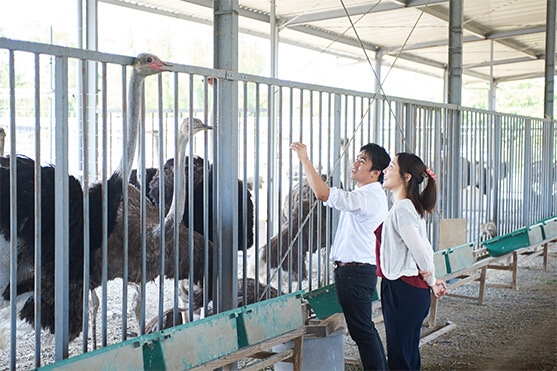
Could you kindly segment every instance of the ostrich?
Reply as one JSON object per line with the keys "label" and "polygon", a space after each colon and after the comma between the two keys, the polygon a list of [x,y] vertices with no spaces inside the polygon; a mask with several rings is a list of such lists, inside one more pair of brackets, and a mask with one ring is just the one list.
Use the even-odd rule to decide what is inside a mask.
{"label": "ostrich", "polygon": [[[265,244],[261,249],[260,258],[262,262],[267,262],[268,249],[270,256],[270,264],[272,268],[277,268],[280,261],[282,261],[282,268],[287,271],[289,264],[288,257],[284,258],[288,251],[289,246],[292,245],[289,256],[292,260],[293,275],[297,275],[299,271],[298,263],[299,240],[301,237],[302,245],[302,261],[304,262],[310,248],[309,243],[311,224],[313,227],[311,252],[315,252],[319,248],[324,245],[326,238],[326,217],[327,207],[317,200],[312,201],[312,197],[313,193],[306,179],[301,182],[302,196],[302,200],[300,204],[300,182],[292,190],[292,210],[289,205],[289,195],[285,200],[283,207],[283,216],[284,220],[279,233],[271,238],[270,243],[270,249]],[[299,237],[294,239],[298,232],[298,222],[303,223],[306,219],[315,202],[319,202],[319,205],[312,210],[312,216],[303,227]],[[289,215],[292,214],[292,232],[289,240]],[[303,262],[302,271],[302,277],[307,278],[307,268]],[[321,207],[321,221],[319,224],[317,207]],[[321,246],[317,246],[319,234],[321,237]],[[323,174],[321,179],[326,180],[326,178]],[[267,264],[261,264],[263,268]],[[280,254],[279,251],[279,241],[280,243]],[[330,233],[333,228],[329,228]]]}
{"label": "ostrich", "polygon": [[[18,205],[18,269],[17,291],[18,295],[33,290],[34,247],[34,210],[32,193],[34,188],[34,161],[19,155],[17,159]],[[80,183],[73,177],[69,175],[69,222],[69,234],[70,238],[69,251],[69,293],[72,303],[69,308],[69,340],[74,339],[81,332],[83,284],[83,193]],[[45,165],[41,170],[41,201],[42,258],[41,269],[42,274],[41,287],[41,327],[54,331],[54,167]],[[129,85],[128,100],[128,141],[126,145],[130,154],[126,161],[129,169],[133,163],[136,145],[144,80],[147,76],[166,71],[170,65],[163,62],[154,55],[140,54],[135,58]],[[92,258],[101,249],[102,241],[102,184],[96,183],[89,188],[90,249]],[[122,199],[122,174],[125,158],[122,158],[120,164],[108,181],[107,193],[108,197],[108,234],[112,232],[116,225],[116,215]],[[9,161],[4,157],[0,162],[0,188],[0,205],[9,205]],[[9,207],[0,208],[0,233],[7,242],[9,238]],[[20,312],[20,318],[34,325],[34,298],[30,296]],[[9,298],[9,283],[3,291],[4,300]],[[91,271],[98,269],[97,262],[91,259]],[[10,244],[0,243],[2,250]],[[0,271],[5,271],[3,266]]]}
{"label": "ostrich", "polygon": [[[209,222],[208,229],[208,239],[213,242],[213,195],[212,191],[213,183],[213,166],[209,163],[208,170],[208,204],[206,208],[203,202],[203,173],[204,159],[198,156],[194,156],[193,163],[193,197],[194,219],[194,230],[199,233],[204,234],[204,213],[207,208]],[[238,250],[243,249],[244,243],[243,230],[247,227],[247,238],[246,243],[248,249],[253,245],[254,237],[254,206],[251,193],[248,189],[246,201],[243,200],[243,182],[238,179],[238,202],[239,206],[238,211]],[[170,201],[173,193],[174,167],[174,159],[170,159],[164,164],[165,194],[167,197],[165,201],[167,209],[170,205]],[[159,175],[157,172],[151,181],[149,197],[157,206],[159,202]],[[188,180],[189,168],[189,159],[187,157],[184,165],[186,178]],[[188,197],[188,191],[187,188],[184,199],[185,205],[185,209],[189,210]],[[187,228],[189,225],[189,216],[186,212],[183,219],[183,223]],[[247,223],[244,227],[243,220],[244,211],[247,213]]]}
{"label": "ostrich", "polygon": [[[248,187],[246,200],[243,200],[243,182],[238,179],[238,249],[242,251],[244,244],[244,235],[243,231],[247,228],[247,239],[246,243],[247,248],[253,247],[254,235],[254,206],[251,192]],[[193,163],[193,186],[194,230],[202,234],[204,233],[204,221],[205,206],[203,203],[203,173],[204,159],[198,156],[194,156]],[[213,172],[213,165],[209,163],[208,168],[208,216],[209,223],[208,228],[208,237],[210,241],[213,241]],[[164,166],[165,191],[165,195],[170,195],[164,200],[168,209],[173,191],[174,172],[173,159],[169,159]],[[151,182],[150,187],[149,197],[157,206],[159,202],[159,177],[157,173]],[[184,164],[186,179],[189,177],[189,157]],[[185,213],[183,220],[184,226],[189,227],[189,214]],[[188,196],[187,192],[184,200],[186,211],[190,207],[188,203]],[[214,78],[207,78],[208,84],[212,87],[214,83]],[[243,226],[243,218],[245,212],[247,215],[247,225]],[[213,108],[208,108],[211,115],[210,122],[212,122]]]}
{"label": "ostrich", "polygon": [[[160,275],[160,237],[164,233],[165,240],[164,253],[166,258],[164,270],[166,278],[192,279],[199,284],[203,281],[204,238],[201,234],[194,232],[194,253],[193,260],[194,276],[189,278],[189,230],[180,221],[184,213],[185,207],[184,197],[186,186],[186,179],[181,171],[178,175],[178,194],[172,196],[172,204],[166,216],[164,231],[159,223],[159,208],[150,202],[146,202],[146,271],[145,282],[152,281]],[[128,242],[131,247],[128,252],[128,279],[130,283],[140,284],[142,280],[142,253],[140,248],[141,244],[141,222],[140,218],[141,192],[134,186],[130,185],[129,190],[128,204],[129,210],[128,225],[129,237]],[[122,247],[123,235],[122,205],[120,205],[116,220],[116,227],[108,240],[108,280],[123,277],[123,251]],[[185,119],[180,128],[179,140],[178,167],[184,167],[185,152],[189,137],[189,119]],[[176,217],[179,224],[179,277],[175,277],[174,260],[174,226],[176,222]],[[100,269],[91,270],[91,287],[95,288],[101,285],[102,277]],[[193,134],[203,130],[213,129],[203,124],[200,120],[195,119],[192,126]],[[91,261],[102,262],[101,251],[97,251]],[[209,243],[210,250],[213,244]]]}

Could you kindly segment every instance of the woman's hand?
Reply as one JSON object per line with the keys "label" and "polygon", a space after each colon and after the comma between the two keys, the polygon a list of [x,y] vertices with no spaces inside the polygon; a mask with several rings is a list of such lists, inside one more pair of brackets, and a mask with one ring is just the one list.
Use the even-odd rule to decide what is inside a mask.
{"label": "woman's hand", "polygon": [[448,293],[448,291],[446,285],[444,281],[440,279],[437,279],[435,285],[431,287],[432,290],[435,297],[440,298],[446,294]]}

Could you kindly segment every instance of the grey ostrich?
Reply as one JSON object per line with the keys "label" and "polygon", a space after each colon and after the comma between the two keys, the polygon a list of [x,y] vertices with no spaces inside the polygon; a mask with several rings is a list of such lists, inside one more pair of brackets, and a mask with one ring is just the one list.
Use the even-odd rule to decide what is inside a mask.
{"label": "grey ostrich", "polygon": [[[165,278],[191,279],[200,284],[203,278],[204,238],[201,234],[194,232],[193,277],[189,277],[189,230],[181,222],[185,207],[184,197],[186,186],[186,182],[183,172],[178,172],[177,189],[180,191],[173,195],[171,207],[166,216],[164,230],[159,223],[159,208],[146,199],[146,252],[145,256],[146,262],[146,282],[152,281],[160,275],[160,237],[164,232],[165,242],[164,250],[165,258]],[[128,226],[129,235],[128,278],[130,283],[140,284],[142,279],[141,222],[140,218],[141,198],[141,191],[130,184],[129,190],[128,205],[129,209]],[[123,235],[123,211],[121,205],[117,215],[116,226],[108,241],[108,280],[123,277],[123,251],[122,247]],[[185,153],[189,138],[190,119],[185,119],[181,126],[179,133],[179,139],[178,168],[184,168]],[[179,277],[175,277],[174,260],[174,226],[178,222],[179,232]],[[102,282],[101,270],[91,271],[91,284],[92,288],[100,286]],[[199,119],[195,119],[192,126],[193,134],[203,130],[213,129],[205,125]],[[97,251],[94,261],[101,261],[101,251]],[[210,250],[213,244],[209,243]]]}

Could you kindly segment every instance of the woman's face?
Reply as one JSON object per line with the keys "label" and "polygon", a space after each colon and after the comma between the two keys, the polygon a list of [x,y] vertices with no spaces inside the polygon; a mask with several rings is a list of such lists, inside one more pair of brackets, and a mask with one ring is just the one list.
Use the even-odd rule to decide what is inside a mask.
{"label": "woman's face", "polygon": [[384,176],[383,187],[386,189],[393,190],[404,184],[402,177],[401,179],[398,163],[398,158],[396,155],[391,161],[388,166],[388,167],[383,170]]}

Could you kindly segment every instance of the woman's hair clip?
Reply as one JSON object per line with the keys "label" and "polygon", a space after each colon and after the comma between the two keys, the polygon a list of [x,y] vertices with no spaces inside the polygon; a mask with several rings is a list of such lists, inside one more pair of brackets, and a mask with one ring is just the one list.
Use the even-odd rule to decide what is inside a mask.
{"label": "woman's hair clip", "polygon": [[433,179],[433,181],[436,181],[436,174],[432,173],[434,172],[432,171],[428,168],[422,176],[425,178],[426,176],[430,178],[431,179]]}

